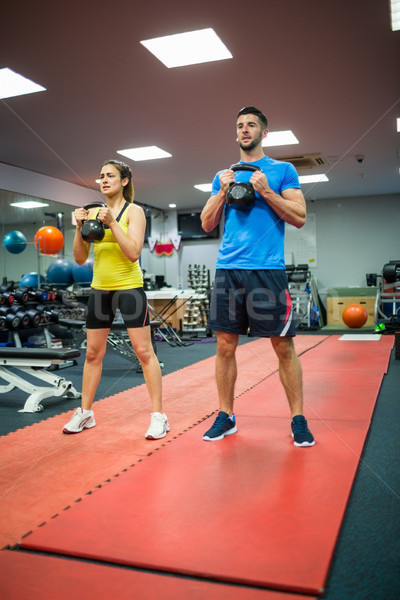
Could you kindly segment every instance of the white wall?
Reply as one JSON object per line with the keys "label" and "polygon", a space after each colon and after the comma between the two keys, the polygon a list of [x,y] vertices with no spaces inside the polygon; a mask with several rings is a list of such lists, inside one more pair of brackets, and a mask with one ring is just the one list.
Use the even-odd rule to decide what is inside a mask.
{"label": "white wall", "polygon": [[342,199],[338,200],[320,200],[307,204],[308,210],[316,215],[317,248],[318,266],[313,272],[320,293],[330,287],[366,286],[366,273],[381,273],[384,264],[391,260],[400,260],[400,194],[390,196]]}

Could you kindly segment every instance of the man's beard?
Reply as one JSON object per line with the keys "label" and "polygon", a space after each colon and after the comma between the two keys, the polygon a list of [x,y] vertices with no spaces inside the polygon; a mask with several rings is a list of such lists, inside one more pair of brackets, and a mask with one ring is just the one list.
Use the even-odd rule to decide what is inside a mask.
{"label": "man's beard", "polygon": [[239,141],[240,148],[244,151],[251,151],[259,145],[262,139],[262,134],[259,135],[259,136],[252,141],[247,145],[245,145],[240,142]]}

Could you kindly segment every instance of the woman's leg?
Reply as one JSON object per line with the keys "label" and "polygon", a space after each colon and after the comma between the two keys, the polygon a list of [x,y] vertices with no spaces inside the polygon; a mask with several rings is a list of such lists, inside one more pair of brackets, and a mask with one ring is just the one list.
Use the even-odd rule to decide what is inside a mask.
{"label": "woman's leg", "polygon": [[96,425],[93,412],[91,409],[96,391],[101,377],[102,367],[102,361],[105,353],[109,329],[87,329],[87,343],[86,358],[83,371],[82,390],[82,398],[81,407],[76,410],[71,419],[63,428],[63,432],[67,434],[72,434],[79,433]]}
{"label": "woman's leg", "polygon": [[160,364],[152,346],[150,326],[135,328],[128,328],[128,332],[131,343],[135,353],[142,367],[144,377],[152,404],[152,412],[163,413],[162,402],[162,378]]}
{"label": "woman's leg", "polygon": [[87,341],[86,358],[83,371],[82,392],[82,409],[86,410],[90,410],[92,406],[97,388],[100,381],[102,370],[102,363],[106,350],[109,328],[104,329],[87,329]]}

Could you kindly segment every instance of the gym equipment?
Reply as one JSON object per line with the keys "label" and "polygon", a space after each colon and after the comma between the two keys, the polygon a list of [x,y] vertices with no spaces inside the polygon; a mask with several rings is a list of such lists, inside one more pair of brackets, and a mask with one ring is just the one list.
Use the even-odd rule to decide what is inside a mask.
{"label": "gym equipment", "polygon": [[6,305],[11,304],[14,302],[15,298],[14,293],[11,291],[6,291],[0,294],[0,305]]}
{"label": "gym equipment", "polygon": [[20,319],[20,321],[18,325],[18,327],[25,328],[30,326],[30,320],[29,316],[26,311],[25,307],[23,307],[19,305],[14,303],[10,308],[9,310]]}
{"label": "gym equipment", "polygon": [[93,278],[93,269],[94,259],[92,258],[88,258],[85,263],[81,265],[77,265],[77,264],[73,266],[72,274],[74,283],[79,284],[85,286],[90,286]]}
{"label": "gym equipment", "polygon": [[56,285],[60,287],[67,287],[73,283],[73,269],[74,265],[68,260],[59,258],[49,265],[47,272],[47,281],[51,284]]}
{"label": "gym equipment", "polygon": [[[98,219],[90,219],[86,221],[82,221],[81,234],[83,240],[87,242],[99,242],[104,238],[105,232],[103,223]],[[93,202],[87,204],[83,207],[86,211],[92,208],[101,207],[107,207],[103,202]]]}
{"label": "gym equipment", "polygon": [[391,261],[384,265],[382,273],[384,280],[388,283],[394,283],[400,281],[400,261]]}
{"label": "gym equipment", "polygon": [[18,288],[13,292],[15,301],[16,302],[20,304],[25,304],[28,302],[29,298],[29,294],[27,290],[27,289],[22,288]]}
{"label": "gym equipment", "polygon": [[40,285],[45,284],[45,280],[44,276],[37,274],[39,273],[33,272],[31,272],[26,274],[21,278],[20,283],[20,288],[26,287],[27,288],[34,288],[39,286],[37,285]]}
{"label": "gym equipment", "polygon": [[[250,208],[254,202],[255,198],[255,192],[251,183],[238,182],[230,184],[226,197],[228,206],[241,210],[246,210]],[[262,170],[257,166],[245,163],[243,164],[239,163],[231,166],[229,169],[235,172],[240,171],[249,171],[253,172]]]}
{"label": "gym equipment", "polygon": [[51,226],[44,226],[37,231],[34,240],[35,245],[39,252],[43,254],[49,255],[56,254],[62,250],[64,243],[64,237],[62,233],[58,228]]}
{"label": "gym equipment", "polygon": [[353,328],[361,328],[366,322],[368,318],[368,314],[366,308],[358,304],[350,304],[343,310],[342,317],[343,321],[348,327]]}
{"label": "gym equipment", "polygon": [[4,306],[0,307],[0,316],[4,318],[5,322],[5,326],[9,329],[16,329],[20,326],[20,322],[21,320],[19,316],[15,314],[14,313],[9,307],[5,307]]}
{"label": "gym equipment", "polygon": [[286,265],[285,268],[288,279],[290,295],[292,299],[292,304],[293,318],[296,328],[301,329],[312,329],[317,328],[323,324],[321,317],[321,306],[317,287],[314,279],[307,264],[298,264],[297,266],[293,265]]}
{"label": "gym equipment", "polygon": [[[43,411],[41,403],[45,398],[64,396],[71,398],[80,398],[81,394],[73,387],[72,382],[45,370],[53,365],[58,365],[63,362],[80,356],[79,350],[58,350],[46,348],[30,348],[0,347],[0,378],[5,379],[9,385],[0,385],[0,393],[7,393],[16,387],[29,394],[24,406],[19,412],[33,413]],[[19,369],[23,374],[47,382],[51,386],[38,386],[27,381],[14,372]]]}
{"label": "gym equipment", "polygon": [[382,325],[383,327],[378,329],[378,332],[389,334],[395,333],[400,331],[400,260],[391,260],[383,266],[382,273],[377,275],[379,283],[377,293],[375,307],[375,321],[378,327]]}
{"label": "gym equipment", "polygon": [[12,254],[18,254],[24,251],[26,247],[26,237],[22,232],[18,231],[12,231],[4,236],[3,244],[6,250]]}

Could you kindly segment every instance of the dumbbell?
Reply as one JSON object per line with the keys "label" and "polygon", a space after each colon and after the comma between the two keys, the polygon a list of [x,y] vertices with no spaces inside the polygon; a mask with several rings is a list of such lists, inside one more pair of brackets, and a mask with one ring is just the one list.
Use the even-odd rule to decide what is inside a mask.
{"label": "dumbbell", "polygon": [[11,310],[21,318],[21,325],[29,327],[38,327],[41,322],[41,317],[38,311],[28,306],[22,305],[18,305],[14,304],[10,310]]}
{"label": "dumbbell", "polygon": [[54,306],[38,305],[36,308],[40,313],[45,322],[53,321],[51,322],[57,322],[61,319],[68,318],[70,317],[70,311],[61,306]]}
{"label": "dumbbell", "polygon": [[14,299],[14,294],[10,291],[4,291],[4,292],[0,294],[0,305],[9,305],[13,303],[15,298]]}
{"label": "dumbbell", "polygon": [[30,300],[38,302],[42,302],[47,301],[47,299],[48,295],[46,291],[39,288],[23,287],[18,289],[28,292],[29,301]]}
{"label": "dumbbell", "polygon": [[12,293],[14,293],[14,297],[15,301],[16,302],[20,304],[26,304],[29,300],[29,296],[28,292],[26,288],[18,288]]}
{"label": "dumbbell", "polygon": [[3,306],[1,307],[0,308],[0,317],[4,317],[5,323],[5,327],[9,328],[10,329],[16,329],[19,327],[20,323],[20,318],[11,311],[9,307],[5,307]]}
{"label": "dumbbell", "polygon": [[47,301],[55,301],[57,297],[57,291],[47,287],[43,289],[47,294]]}
{"label": "dumbbell", "polygon": [[48,307],[43,305],[38,305],[34,308],[36,309],[40,316],[40,324],[45,324],[49,323],[50,319],[50,316],[48,312]]}
{"label": "dumbbell", "polygon": [[[81,234],[82,239],[87,242],[96,242],[100,241],[104,238],[105,232],[103,223],[98,219],[90,219],[85,221],[82,221]],[[87,210],[98,207],[106,207],[106,205],[102,202],[97,201],[86,204],[83,208]]]}
{"label": "dumbbell", "polygon": [[30,325],[30,320],[28,315],[26,311],[24,310],[22,306],[15,304],[13,304],[13,305],[9,310],[20,319],[19,327],[29,327]]}
{"label": "dumbbell", "polygon": [[13,281],[9,281],[11,282],[4,283],[0,285],[0,293],[6,292],[7,291],[11,291],[14,289],[15,285]]}
{"label": "dumbbell", "polygon": [[[252,183],[236,182],[231,184],[230,185],[226,197],[228,206],[241,210],[248,210],[254,202],[255,198],[255,192]],[[241,163],[230,166],[229,169],[235,172],[240,171],[249,171],[253,172],[262,170],[259,167],[251,164]]]}

